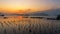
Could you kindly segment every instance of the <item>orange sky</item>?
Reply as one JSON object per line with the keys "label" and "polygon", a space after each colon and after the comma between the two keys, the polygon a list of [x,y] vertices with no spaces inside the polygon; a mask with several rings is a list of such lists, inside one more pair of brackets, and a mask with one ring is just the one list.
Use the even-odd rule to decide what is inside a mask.
{"label": "orange sky", "polygon": [[[58,8],[58,6],[60,7],[60,3],[58,3],[58,0],[57,1],[55,0],[55,1],[52,1],[52,0],[0,0],[0,12],[7,12],[8,13],[9,12],[9,13],[16,13],[17,12],[17,13],[26,13],[26,12],[44,11],[44,10],[48,10],[53,8]],[[31,10],[28,10],[28,9],[31,9]],[[56,1],[56,2],[55,1]]]}

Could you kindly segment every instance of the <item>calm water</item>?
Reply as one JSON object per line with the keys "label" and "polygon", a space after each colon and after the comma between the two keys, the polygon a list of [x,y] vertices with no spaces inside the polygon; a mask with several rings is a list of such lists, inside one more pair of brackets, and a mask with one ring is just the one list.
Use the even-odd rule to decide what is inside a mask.
{"label": "calm water", "polygon": [[5,19],[2,17],[0,17],[0,34],[60,34],[60,20],[56,21],[58,20],[50,20],[44,19],[32,18],[23,18],[20,16],[16,16],[18,17],[9,17]]}

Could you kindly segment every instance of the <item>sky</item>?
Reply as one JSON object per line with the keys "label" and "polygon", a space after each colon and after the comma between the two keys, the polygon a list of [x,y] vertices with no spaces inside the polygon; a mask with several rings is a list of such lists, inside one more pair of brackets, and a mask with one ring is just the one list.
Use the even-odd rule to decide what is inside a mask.
{"label": "sky", "polygon": [[60,0],[0,0],[0,12],[15,13],[22,13],[31,12],[42,11],[47,10],[60,8]]}

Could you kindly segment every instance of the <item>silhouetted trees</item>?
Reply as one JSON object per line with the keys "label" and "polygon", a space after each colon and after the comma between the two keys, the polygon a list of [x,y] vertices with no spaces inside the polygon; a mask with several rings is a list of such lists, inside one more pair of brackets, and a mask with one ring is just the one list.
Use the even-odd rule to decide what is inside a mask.
{"label": "silhouetted trees", "polygon": [[3,14],[1,15],[0,16],[5,16]]}
{"label": "silhouetted trees", "polygon": [[59,20],[60,20],[60,15],[58,15],[56,19]]}

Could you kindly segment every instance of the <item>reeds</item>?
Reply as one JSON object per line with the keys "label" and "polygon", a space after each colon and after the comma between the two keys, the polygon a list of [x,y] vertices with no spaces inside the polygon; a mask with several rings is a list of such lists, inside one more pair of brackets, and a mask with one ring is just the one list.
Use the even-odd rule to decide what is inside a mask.
{"label": "reeds", "polygon": [[5,28],[4,30],[4,34],[6,34],[7,33]]}
{"label": "reeds", "polygon": [[[13,34],[18,34],[19,33],[19,34],[60,34],[60,27],[59,27],[60,25],[57,24],[60,24],[59,22],[60,22],[60,21],[58,22],[58,21],[55,20],[51,20],[49,21],[49,20],[44,20],[44,19],[36,19],[35,17],[34,19],[30,18],[28,19],[28,18],[24,18],[22,21],[17,21],[17,20],[10,20],[8,19],[8,21],[3,21],[3,22],[0,22],[1,25],[3,29],[5,27],[4,24],[9,27],[9,29],[11,29],[13,31]],[[5,28],[3,32],[4,32],[4,34],[6,34],[7,33],[7,28]],[[17,22],[18,24],[14,23]],[[17,33],[18,30],[18,33]],[[56,21],[56,22],[55,21]],[[57,22],[58,22],[58,23]],[[11,27],[10,27],[11,26]]]}
{"label": "reeds", "polygon": [[3,28],[4,26],[2,22],[1,21],[0,23]]}

